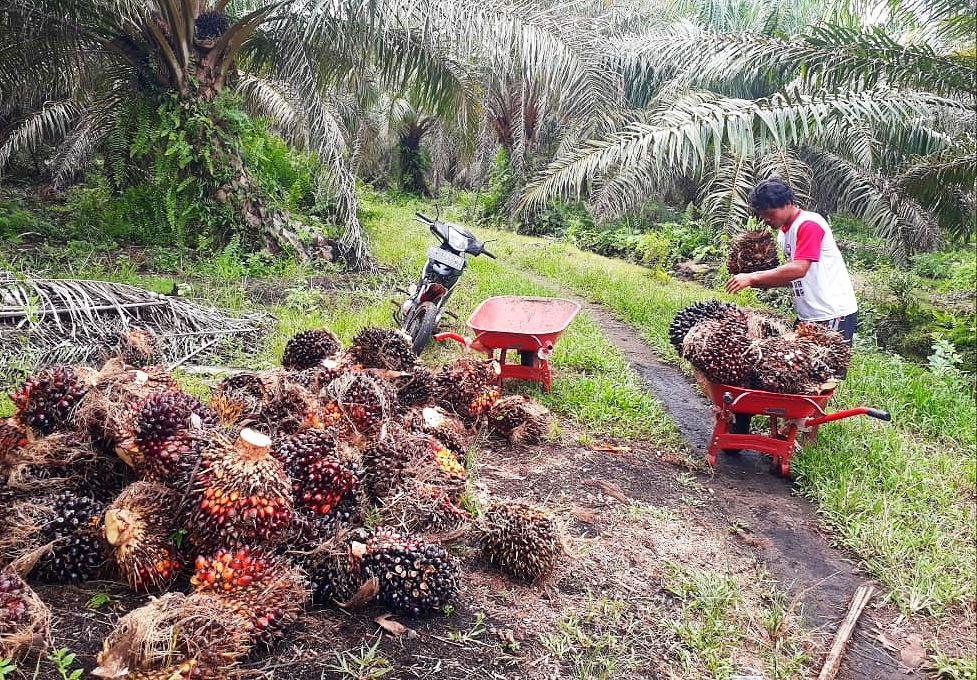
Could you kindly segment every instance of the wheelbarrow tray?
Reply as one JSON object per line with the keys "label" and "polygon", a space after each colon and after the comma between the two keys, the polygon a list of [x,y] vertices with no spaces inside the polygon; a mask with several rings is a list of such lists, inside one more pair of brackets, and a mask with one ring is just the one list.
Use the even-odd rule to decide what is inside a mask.
{"label": "wheelbarrow tray", "polygon": [[[834,383],[827,383],[825,391],[815,394],[777,393],[710,382],[701,372],[695,371],[695,377],[703,391],[714,404],[716,423],[706,454],[706,460],[711,466],[715,465],[717,453],[724,450],[752,449],[772,456],[772,470],[784,476],[788,476],[791,457],[800,444],[813,441],[821,424],[857,415],[866,415],[885,421],[891,420],[889,412],[861,406],[826,414],[825,406],[833,394]],[[733,414],[740,413],[769,417],[769,435],[732,432]]]}
{"label": "wheelbarrow tray", "polygon": [[580,308],[579,303],[559,298],[523,296],[495,296],[482,301],[468,319],[467,324],[475,332],[475,342],[486,348],[526,350],[551,349],[559,337],[566,329]]}

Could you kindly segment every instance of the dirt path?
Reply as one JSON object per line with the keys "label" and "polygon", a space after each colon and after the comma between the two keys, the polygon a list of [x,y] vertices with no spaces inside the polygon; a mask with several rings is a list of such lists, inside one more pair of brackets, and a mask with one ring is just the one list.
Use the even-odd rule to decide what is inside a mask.
{"label": "dirt path", "polygon": [[[791,481],[771,474],[767,457],[748,450],[739,456],[721,456],[712,474],[700,474],[700,481],[714,491],[718,508],[733,526],[739,527],[751,536],[767,569],[797,597],[803,601],[808,624],[831,637],[844,615],[852,595],[860,584],[870,581],[854,572],[858,564],[849,556],[831,546],[820,529],[814,504],[799,496]],[[660,362],[650,347],[638,337],[633,328],[617,319],[603,307],[572,295],[597,322],[610,340],[624,355],[631,366],[645,381],[648,387],[661,401],[694,454],[704,455],[713,429],[714,419],[710,403],[693,387],[694,383],[677,368]],[[849,647],[838,677],[879,680],[909,677],[877,639],[880,630],[869,609],[863,614]]]}

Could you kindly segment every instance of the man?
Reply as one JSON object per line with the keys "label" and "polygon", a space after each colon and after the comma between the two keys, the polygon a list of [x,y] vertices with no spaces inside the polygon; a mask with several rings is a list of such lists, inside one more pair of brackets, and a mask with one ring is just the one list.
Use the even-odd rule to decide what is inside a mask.
{"label": "man", "polygon": [[[790,187],[780,178],[774,177],[759,182],[749,194],[749,204],[761,221],[778,230],[777,241],[785,255],[786,263],[772,269],[734,275],[725,285],[726,292],[735,293],[746,288],[790,287],[793,305],[799,321],[815,322],[838,330],[851,347],[857,320],[857,302],[849,274],[827,221],[820,214],[802,210],[795,205],[795,197]],[[750,432],[751,414],[736,413],[734,433],[745,434]],[[739,453],[734,449],[727,449],[727,453]]]}
{"label": "man", "polygon": [[820,214],[799,209],[795,204],[795,197],[789,186],[779,178],[775,177],[759,182],[751,192],[748,199],[752,209],[765,224],[778,230],[777,240],[785,255],[786,263],[773,269],[737,274],[728,280],[724,288],[729,294],[748,288],[790,287],[793,305],[799,321],[816,322],[839,331],[851,346],[857,321],[857,303],[850,277],[829,225]]}

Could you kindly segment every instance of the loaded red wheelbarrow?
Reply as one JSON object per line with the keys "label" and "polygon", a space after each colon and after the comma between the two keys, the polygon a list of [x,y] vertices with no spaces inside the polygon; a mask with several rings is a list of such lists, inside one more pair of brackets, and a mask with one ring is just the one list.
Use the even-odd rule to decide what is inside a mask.
{"label": "loaded red wheelbarrow", "polygon": [[[826,414],[824,409],[834,390],[827,390],[818,394],[789,394],[742,388],[708,381],[698,370],[695,375],[703,390],[713,403],[716,416],[716,423],[706,455],[707,462],[714,467],[718,451],[725,449],[751,449],[772,455],[772,469],[783,476],[788,476],[790,461],[800,433],[802,443],[813,442],[820,424],[862,414],[886,421],[890,421],[890,414],[886,411],[865,407],[857,407]],[[733,433],[734,414],[768,415],[770,423],[769,435]]]}
{"label": "loaded red wheelbarrow", "polygon": [[[505,378],[517,378],[541,382],[543,389],[549,391],[551,376],[548,361],[556,341],[568,326],[581,307],[578,303],[560,298],[517,296],[495,296],[482,301],[468,319],[467,324],[475,333],[474,338],[469,339],[455,333],[439,333],[434,336],[437,340],[452,339],[498,360],[501,367],[500,381]],[[519,363],[507,363],[507,350],[513,350],[519,353]]]}

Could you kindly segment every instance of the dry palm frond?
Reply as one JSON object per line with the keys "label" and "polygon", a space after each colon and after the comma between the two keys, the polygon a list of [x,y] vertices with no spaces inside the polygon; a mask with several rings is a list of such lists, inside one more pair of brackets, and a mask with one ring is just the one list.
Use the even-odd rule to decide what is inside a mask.
{"label": "dry palm frond", "polygon": [[147,329],[162,339],[162,352],[171,368],[190,358],[219,357],[224,353],[256,343],[267,317],[263,315],[232,317],[219,310],[125,284],[90,280],[64,279],[16,278],[8,277],[0,283],[0,352],[11,359],[5,363],[9,370],[32,371],[39,367],[60,363],[75,364],[98,363],[108,338],[114,337],[119,331],[134,328]]}

